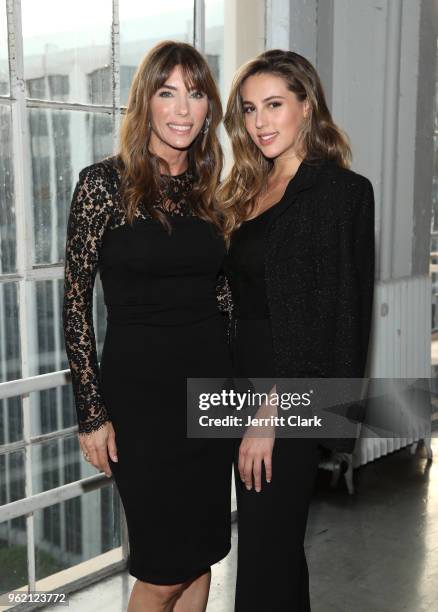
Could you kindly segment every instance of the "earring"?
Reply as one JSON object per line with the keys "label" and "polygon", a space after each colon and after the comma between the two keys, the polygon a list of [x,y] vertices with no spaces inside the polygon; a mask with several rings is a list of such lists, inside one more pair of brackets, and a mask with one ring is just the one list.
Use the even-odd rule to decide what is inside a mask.
{"label": "earring", "polygon": [[210,119],[207,117],[205,121],[204,128],[202,129],[202,133],[205,134],[207,133],[210,125]]}

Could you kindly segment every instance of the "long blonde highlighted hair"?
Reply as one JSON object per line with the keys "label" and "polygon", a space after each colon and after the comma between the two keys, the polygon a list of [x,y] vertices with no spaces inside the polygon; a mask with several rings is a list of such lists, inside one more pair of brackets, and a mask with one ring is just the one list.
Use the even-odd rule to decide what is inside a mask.
{"label": "long blonde highlighted hair", "polygon": [[151,133],[151,120],[150,101],[152,97],[164,84],[175,67],[180,66],[183,73],[186,87],[204,92],[208,99],[208,108],[206,126],[197,136],[188,151],[189,170],[195,177],[193,189],[187,196],[194,211],[198,216],[219,226],[219,217],[215,204],[215,194],[223,164],[223,155],[216,131],[222,119],[222,108],[218,88],[205,58],[192,46],[186,43],[171,41],[163,41],[152,48],[143,59],[136,71],[130,88],[126,113],[121,124],[118,157],[121,174],[122,200],[126,210],[128,222],[132,223],[137,209],[142,200],[152,217],[159,220],[170,232],[170,225],[164,213],[153,207],[160,195],[160,167],[165,166],[170,174],[168,163],[148,150]]}
{"label": "long blonde highlighted hair", "polygon": [[274,162],[263,155],[246,131],[241,92],[241,87],[248,77],[258,74],[271,74],[283,78],[289,90],[295,93],[300,102],[307,99],[310,105],[308,116],[304,119],[296,137],[295,148],[300,158],[310,162],[322,159],[333,159],[342,167],[349,167],[351,162],[351,151],[347,136],[334,122],[329,111],[320,79],[313,65],[304,57],[294,52],[279,50],[269,50],[244,64],[238,71],[233,81],[224,120],[224,124],[231,141],[234,157],[234,164],[230,173],[218,188],[218,200],[223,216],[223,231],[228,244],[231,235],[252,213],[256,204],[256,200],[266,182]]}

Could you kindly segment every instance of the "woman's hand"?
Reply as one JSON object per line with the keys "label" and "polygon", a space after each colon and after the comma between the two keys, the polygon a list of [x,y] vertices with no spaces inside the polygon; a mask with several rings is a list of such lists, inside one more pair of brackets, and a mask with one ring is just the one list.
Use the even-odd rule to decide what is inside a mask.
{"label": "woman's hand", "polygon": [[101,471],[105,472],[107,477],[111,477],[112,473],[108,461],[108,454],[114,462],[118,462],[117,451],[115,440],[115,433],[111,422],[107,421],[104,426],[97,430],[86,434],[79,434],[79,442],[82,452],[89,457],[89,462]]}
{"label": "woman's hand", "polygon": [[272,476],[272,453],[275,441],[275,436],[263,437],[252,437],[250,431],[247,431],[240,445],[238,467],[241,479],[245,483],[247,490],[251,490],[254,476],[254,484],[256,492],[261,492],[261,484],[262,462],[264,462],[267,483],[270,483]]}
{"label": "woman's hand", "polygon": [[[262,462],[264,462],[266,479],[267,483],[270,483],[272,476],[272,454],[275,441],[275,426],[267,425],[263,425],[251,426],[247,429],[240,445],[239,452],[238,468],[241,479],[245,484],[247,489],[251,491],[254,477],[254,485],[256,492],[261,492],[261,484]],[[276,385],[274,385],[270,391],[267,400],[259,408],[255,416],[260,419],[267,419],[268,424],[270,419],[278,414],[278,399],[276,393]]]}

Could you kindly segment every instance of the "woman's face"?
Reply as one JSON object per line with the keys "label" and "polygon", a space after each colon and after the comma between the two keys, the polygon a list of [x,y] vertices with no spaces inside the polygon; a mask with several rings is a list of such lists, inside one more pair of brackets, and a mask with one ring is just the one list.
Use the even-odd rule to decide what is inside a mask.
{"label": "woman's face", "polygon": [[180,66],[176,66],[163,85],[152,97],[150,101],[150,116],[152,133],[149,146],[154,153],[163,152],[163,147],[184,150],[190,146],[204,125],[208,110],[208,99],[206,93],[195,90],[187,90]]}
{"label": "woman's face", "polygon": [[273,159],[286,153],[294,153],[294,142],[300,126],[309,111],[309,105],[307,100],[300,102],[295,93],[289,90],[284,79],[278,76],[266,73],[262,73],[248,77],[244,82],[241,89],[246,129],[256,145],[267,158]]}

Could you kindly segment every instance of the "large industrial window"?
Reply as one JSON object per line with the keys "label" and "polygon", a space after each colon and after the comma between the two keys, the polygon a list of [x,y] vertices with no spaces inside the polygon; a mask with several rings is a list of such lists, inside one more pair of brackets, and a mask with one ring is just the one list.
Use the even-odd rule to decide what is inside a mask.
{"label": "large industrial window", "polygon": [[[116,487],[80,457],[73,400],[69,382],[62,330],[63,265],[67,219],[73,189],[80,169],[114,152],[132,77],[143,55],[160,39],[174,39],[193,43],[204,51],[223,91],[223,0],[161,0],[157,3],[131,0],[0,0],[0,568],[0,594],[19,588],[45,590],[50,581],[50,590],[98,572],[109,572],[124,565],[127,554],[126,537]],[[94,307],[96,337],[100,354],[105,331],[105,310],[99,283],[96,285]],[[57,573],[66,570],[57,580]]]}

